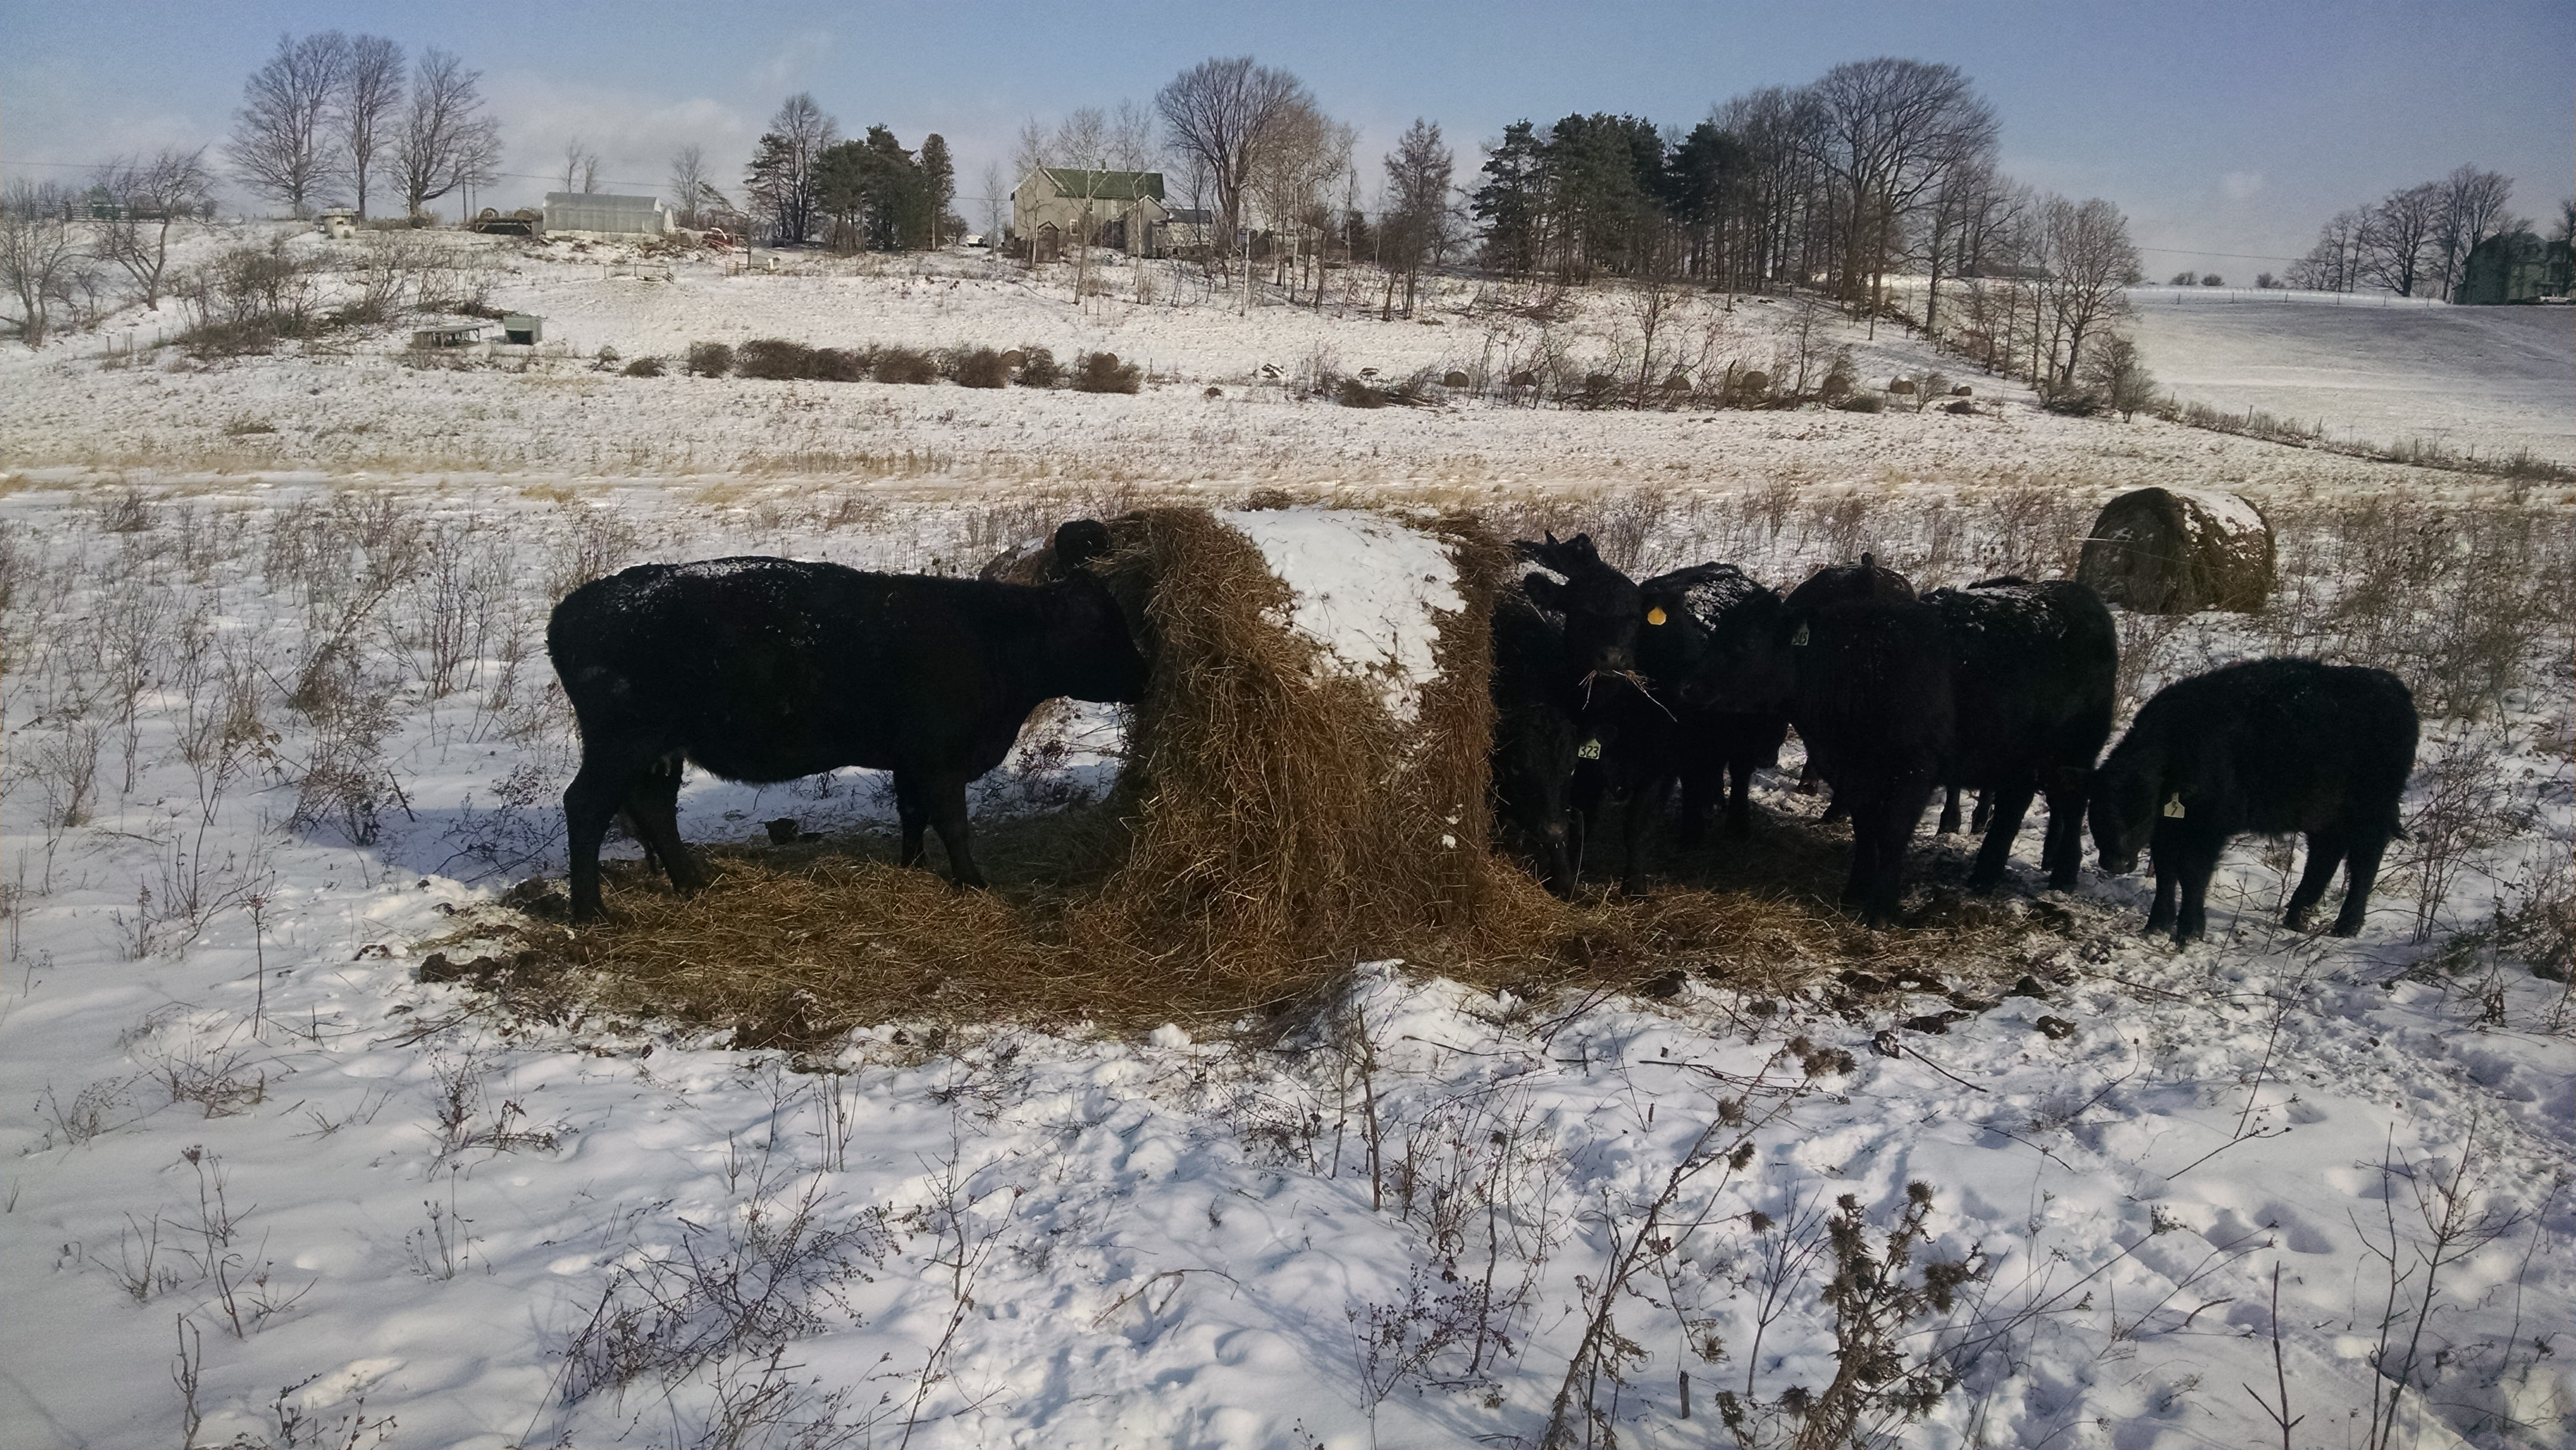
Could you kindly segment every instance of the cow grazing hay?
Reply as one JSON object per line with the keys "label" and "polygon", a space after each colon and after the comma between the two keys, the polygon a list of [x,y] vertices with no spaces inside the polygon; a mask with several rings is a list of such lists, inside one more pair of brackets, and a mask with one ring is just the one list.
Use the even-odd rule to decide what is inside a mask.
{"label": "cow grazing hay", "polygon": [[[1193,509],[1151,509],[1111,521],[1115,550],[1099,566],[1155,658],[1148,693],[1128,719],[1126,770],[1105,801],[977,822],[979,853],[996,889],[964,891],[928,871],[892,866],[893,841],[881,830],[821,843],[713,846],[701,853],[715,880],[696,897],[678,898],[637,862],[609,866],[611,922],[579,933],[478,923],[440,945],[467,956],[495,938],[515,965],[460,973],[524,1014],[558,1021],[596,1009],[731,1030],[736,1046],[819,1049],[854,1027],[884,1023],[1090,1022],[1121,1031],[1177,1020],[1203,1031],[1326,996],[1351,963],[1387,957],[1525,997],[1558,982],[1634,988],[1684,970],[1770,994],[1917,942],[1957,962],[1956,924],[1871,935],[1833,910],[1845,848],[1792,822],[1766,841],[1716,846],[1674,866],[1688,879],[1722,887],[1560,903],[1489,847],[1490,606],[1517,573],[1504,542],[1473,519],[1419,520],[1296,508],[1223,516]],[[1411,620],[1415,658],[1352,659],[1343,652],[1408,622],[1380,617],[1409,591],[1385,584],[1393,560],[1446,562],[1417,594],[1429,616]],[[1312,555],[1355,554],[1373,538],[1375,552],[1319,590]],[[1002,572],[1044,579],[1054,561],[1025,550]],[[1362,572],[1380,576],[1375,597],[1345,596]]]}
{"label": "cow grazing hay", "polygon": [[2083,548],[2076,577],[2111,604],[2142,613],[2183,614],[2212,609],[2255,613],[2263,607],[2275,579],[2275,548],[2269,524],[2254,506],[2235,495],[2216,491],[2149,487],[2121,495],[2104,508]]}

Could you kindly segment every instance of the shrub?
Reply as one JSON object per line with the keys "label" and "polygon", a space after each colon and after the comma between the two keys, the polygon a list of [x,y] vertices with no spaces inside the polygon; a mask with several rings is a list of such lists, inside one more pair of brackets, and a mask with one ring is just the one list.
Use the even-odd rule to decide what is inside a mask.
{"label": "shrub", "polygon": [[742,377],[769,380],[796,380],[815,376],[815,354],[813,349],[800,343],[777,339],[756,339],[743,344],[735,357],[735,372]]}
{"label": "shrub", "polygon": [[948,375],[962,386],[973,388],[1003,388],[1009,381],[1009,370],[1001,353],[989,347],[973,347],[952,351],[947,361]]}
{"label": "shrub", "polygon": [[822,348],[814,351],[811,358],[809,376],[822,381],[843,382],[862,382],[868,377],[873,359],[873,352],[867,349],[853,350]]}
{"label": "shrub", "polygon": [[1042,347],[1026,348],[1024,359],[1019,369],[1018,380],[1023,386],[1046,388],[1060,386],[1064,380],[1064,370],[1054,359],[1050,350]]}
{"label": "shrub", "polygon": [[938,368],[931,354],[921,349],[902,347],[888,347],[875,350],[871,362],[871,374],[876,383],[926,385],[938,379]]}
{"label": "shrub", "polygon": [[1882,396],[1873,392],[1857,392],[1835,405],[1841,411],[1873,414],[1881,411],[1883,404]]}
{"label": "shrub", "polygon": [[1376,388],[1358,378],[1344,378],[1339,382],[1336,394],[1337,400],[1342,406],[1360,408],[1381,408],[1387,405],[1387,396]]}
{"label": "shrub", "polygon": [[665,369],[664,361],[660,357],[647,355],[628,362],[622,370],[624,376],[650,378],[663,376]]}
{"label": "shrub", "polygon": [[1114,353],[1099,352],[1079,354],[1071,383],[1075,390],[1094,393],[1138,393],[1141,383],[1141,369],[1133,364],[1122,363]]}
{"label": "shrub", "polygon": [[692,374],[707,377],[721,377],[731,371],[734,361],[734,353],[731,347],[723,343],[701,342],[691,344],[687,353],[687,371]]}

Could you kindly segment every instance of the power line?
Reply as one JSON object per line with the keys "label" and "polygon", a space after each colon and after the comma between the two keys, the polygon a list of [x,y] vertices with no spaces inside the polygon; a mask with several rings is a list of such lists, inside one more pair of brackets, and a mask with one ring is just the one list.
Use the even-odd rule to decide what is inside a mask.
{"label": "power line", "polygon": [[2203,256],[2250,260],[2269,260],[2285,262],[2297,262],[2301,258],[2263,254],[2240,254],[2192,249],[2152,247],[2138,247],[2138,251],[2180,255]]}

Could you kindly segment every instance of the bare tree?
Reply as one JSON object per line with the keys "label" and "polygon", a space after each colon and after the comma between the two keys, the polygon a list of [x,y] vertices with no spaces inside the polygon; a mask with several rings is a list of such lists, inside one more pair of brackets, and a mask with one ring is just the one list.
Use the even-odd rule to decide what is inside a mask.
{"label": "bare tree", "polygon": [[2126,286],[2138,276],[2139,258],[2122,213],[2110,202],[2097,198],[2078,203],[2052,196],[2044,207],[2041,231],[2052,339],[2049,361],[2055,387],[2072,388],[2086,341],[2126,311]]}
{"label": "bare tree", "polygon": [[836,121],[805,91],[788,97],[771,119],[747,175],[746,188],[752,204],[766,217],[776,240],[793,246],[809,240],[817,215],[817,195],[822,154],[840,139]]}
{"label": "bare tree", "polygon": [[1383,158],[1386,179],[1386,205],[1380,233],[1381,260],[1404,277],[1404,315],[1412,317],[1417,303],[1419,275],[1426,260],[1445,249],[1447,229],[1451,218],[1450,197],[1454,182],[1454,153],[1443,141],[1438,125],[1418,117],[1399,140],[1396,151]]}
{"label": "bare tree", "polygon": [[212,181],[205,165],[203,148],[185,151],[167,148],[149,157],[122,158],[102,170],[97,183],[112,201],[112,213],[97,226],[97,254],[125,271],[134,281],[146,308],[158,308],[167,271],[169,244],[175,225],[195,215],[211,199]]}
{"label": "bare tree", "polygon": [[2339,213],[2321,228],[2318,240],[2307,255],[2290,267],[2288,274],[2289,285],[2297,288],[2338,292],[2354,292],[2361,279],[2364,247],[2371,231],[2368,211],[2356,208]]}
{"label": "bare tree", "polygon": [[343,71],[332,114],[338,147],[353,189],[356,212],[362,220],[367,214],[370,183],[379,155],[391,139],[402,105],[406,60],[401,46],[389,38],[361,34],[348,40]]}
{"label": "bare tree", "polygon": [[72,200],[57,185],[20,179],[0,191],[0,284],[18,304],[18,317],[4,320],[29,347],[41,347],[49,332],[52,307],[57,303],[71,304],[74,275],[83,260],[65,217]]}
{"label": "bare tree", "polygon": [[1840,285],[1844,297],[1876,309],[1883,299],[1883,280],[1913,210],[1955,169],[1991,158],[1995,145],[1997,118],[1963,73],[1953,66],[1885,57],[1835,66],[1809,88],[1821,120],[1811,139],[1819,161],[1837,182]]}
{"label": "bare tree", "polygon": [[458,56],[432,47],[423,52],[416,69],[407,106],[394,149],[395,170],[404,195],[406,214],[416,226],[425,220],[426,203],[463,188],[485,185],[497,177],[501,146],[497,123],[485,114],[479,72],[466,68]]}
{"label": "bare tree", "polygon": [[2429,280],[2424,271],[2427,253],[2443,220],[2442,184],[2429,182],[2393,192],[2372,210],[2362,245],[2362,278],[2404,296],[2414,296],[2419,283]]}
{"label": "bare tree", "polygon": [[2432,245],[2438,254],[2439,292],[2446,299],[2452,298],[2463,276],[2468,253],[2489,236],[2516,229],[2506,211],[2513,184],[2511,177],[2463,164],[2437,184],[2441,189],[2441,207]]}
{"label": "bare tree", "polygon": [[1009,195],[999,163],[988,161],[981,170],[979,182],[983,192],[986,244],[998,247],[1006,229]]}
{"label": "bare tree", "polygon": [[1107,118],[1101,149],[1107,166],[1113,170],[1144,171],[1158,169],[1162,148],[1153,110],[1123,97]]}
{"label": "bare tree", "polygon": [[1216,249],[1219,257],[1231,257],[1245,217],[1245,202],[1254,169],[1297,105],[1313,108],[1304,85],[1286,71],[1256,65],[1250,56],[1207,60],[1183,72],[1157,94],[1156,103],[1174,150],[1202,162],[1216,205]]}
{"label": "bare tree", "polygon": [[681,226],[693,229],[702,227],[708,207],[728,207],[727,199],[710,181],[702,147],[693,143],[679,148],[672,155],[669,185]]}
{"label": "bare tree", "polygon": [[596,153],[587,148],[581,138],[574,136],[566,142],[562,157],[563,165],[561,190],[565,192],[595,193],[598,189],[598,173],[601,161]]}
{"label": "bare tree", "polygon": [[349,48],[347,37],[335,29],[301,38],[281,35],[276,52],[249,78],[226,152],[236,174],[253,192],[280,200],[298,217],[337,174],[337,149],[325,126],[343,87]]}
{"label": "bare tree", "polygon": [[1325,117],[1307,97],[1300,96],[1281,110],[1246,179],[1252,211],[1269,223],[1280,283],[1288,288],[1293,304],[1302,266],[1320,307],[1322,273],[1318,248],[1330,227],[1329,204],[1350,165],[1357,134],[1353,128]]}

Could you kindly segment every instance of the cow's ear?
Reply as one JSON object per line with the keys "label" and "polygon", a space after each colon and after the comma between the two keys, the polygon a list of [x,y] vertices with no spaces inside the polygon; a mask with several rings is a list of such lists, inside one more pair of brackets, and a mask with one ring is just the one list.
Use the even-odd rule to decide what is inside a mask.
{"label": "cow's ear", "polygon": [[1566,586],[1545,574],[1531,573],[1524,577],[1521,587],[1526,597],[1539,607],[1560,613],[1567,612]]}
{"label": "cow's ear", "polygon": [[1104,557],[1111,551],[1112,541],[1106,526],[1097,520],[1081,519],[1062,524],[1053,536],[1053,546],[1059,571],[1067,575],[1093,559]]}
{"label": "cow's ear", "polygon": [[1596,548],[1587,533],[1580,533],[1562,546],[1569,557],[1582,564],[1597,564],[1599,560]]}

